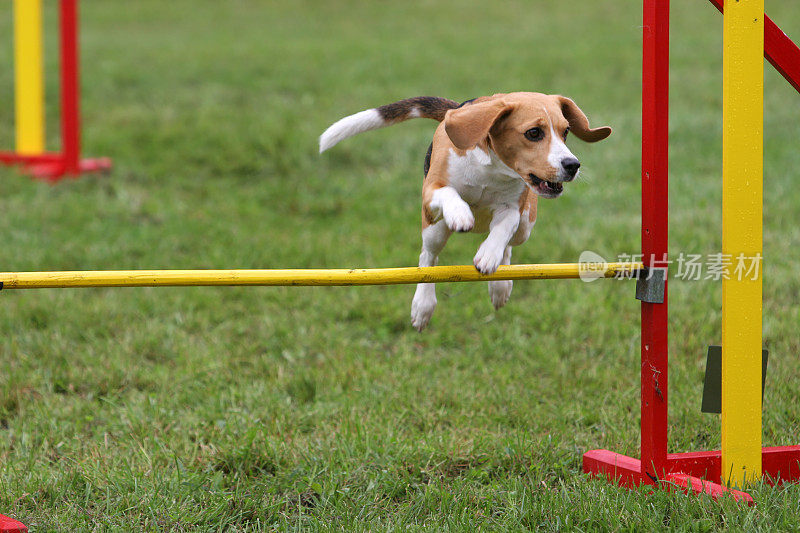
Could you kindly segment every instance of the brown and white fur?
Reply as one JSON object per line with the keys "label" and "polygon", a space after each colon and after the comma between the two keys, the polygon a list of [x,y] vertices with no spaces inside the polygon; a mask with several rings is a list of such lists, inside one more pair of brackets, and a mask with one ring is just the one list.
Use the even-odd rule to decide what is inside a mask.
{"label": "brown and white fur", "polygon": [[[563,183],[574,180],[581,164],[565,144],[569,130],[585,142],[597,142],[609,136],[612,130],[607,127],[591,129],[586,116],[572,100],[563,96],[524,92],[481,97],[461,104],[439,97],[416,97],[371,109],[343,118],[329,127],[320,138],[320,152],[357,133],[387,126],[413,118],[430,118],[440,122],[425,160],[425,173],[422,190],[422,249],[418,266],[434,266],[450,235],[454,232],[488,233],[473,259],[476,269],[485,274],[494,273],[500,265],[510,264],[512,246],[520,245],[528,239],[536,219],[538,197],[557,198],[563,191]],[[413,299],[411,313],[412,325],[420,331],[427,325],[437,304],[434,283],[419,283]],[[495,308],[500,308],[507,302],[512,290],[512,281],[489,281],[489,294]]]}

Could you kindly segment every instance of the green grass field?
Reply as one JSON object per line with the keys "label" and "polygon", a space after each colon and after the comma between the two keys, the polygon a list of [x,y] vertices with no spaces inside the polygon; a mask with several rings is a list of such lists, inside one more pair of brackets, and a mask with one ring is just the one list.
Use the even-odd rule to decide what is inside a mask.
{"label": "green grass field", "polygon": [[[798,530],[800,487],[755,487],[755,508],[675,494],[628,491],[580,474],[581,453],[602,447],[638,456],[639,308],[630,282],[517,282],[509,306],[494,312],[484,284],[440,285],[439,306],[429,329],[420,335],[410,327],[409,310],[414,287],[117,289],[24,291],[0,293],[0,512],[29,523],[32,531],[101,530],[572,530]],[[514,262],[574,262],[586,248],[610,257],[639,252],[640,57],[641,17],[639,2],[606,0],[559,2],[282,2],[189,0],[118,2],[82,1],[83,118],[85,154],[113,157],[112,174],[46,185],[0,168],[0,270],[371,267],[415,265],[419,252],[419,198],[423,158],[434,123],[418,121],[351,139],[320,157],[315,142],[327,125],[346,114],[409,96],[431,94],[459,100],[513,89],[563,93],[577,100],[595,124],[616,128],[610,140],[592,146],[570,141],[586,170],[561,199],[543,202],[531,240],[515,251]],[[720,250],[722,18],[702,0],[672,0],[671,253],[709,254]],[[764,407],[764,445],[797,444],[800,431],[800,335],[798,144],[800,97],[769,67],[766,72],[766,118],[764,342],[772,353]],[[677,280],[671,284],[671,451],[705,450],[719,447],[719,417],[699,413],[706,346],[720,341],[720,282]],[[13,146],[10,2],[0,14],[0,147]],[[58,143],[54,4],[48,0],[49,142]],[[443,264],[470,264],[479,236],[455,235],[441,258]],[[790,36],[800,39],[800,13],[791,2],[768,1],[768,11]]]}

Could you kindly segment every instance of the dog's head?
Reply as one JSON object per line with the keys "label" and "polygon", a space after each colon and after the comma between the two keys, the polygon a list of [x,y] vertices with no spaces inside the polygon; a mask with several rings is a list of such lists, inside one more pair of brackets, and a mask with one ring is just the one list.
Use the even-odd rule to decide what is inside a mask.
{"label": "dog's head", "polygon": [[563,191],[563,182],[572,181],[577,176],[580,162],[565,144],[569,131],[585,142],[597,142],[608,137],[612,131],[610,127],[590,128],[588,118],[572,100],[563,96],[521,92],[480,98],[469,104],[447,112],[444,122],[446,133],[456,147],[463,150],[469,150],[485,140],[502,161],[517,173],[524,182],[537,194],[546,198],[557,198]]}

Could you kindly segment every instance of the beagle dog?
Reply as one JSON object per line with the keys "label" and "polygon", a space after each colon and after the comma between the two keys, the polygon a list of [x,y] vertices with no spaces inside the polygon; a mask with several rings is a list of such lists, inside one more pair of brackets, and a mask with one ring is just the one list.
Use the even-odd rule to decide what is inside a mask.
{"label": "beagle dog", "polygon": [[[525,92],[517,92],[481,97],[460,104],[442,97],[415,97],[363,111],[343,118],[330,126],[319,138],[320,154],[346,138],[362,132],[395,124],[413,118],[429,118],[440,122],[425,157],[422,193],[422,251],[419,258],[419,267],[436,265],[440,254],[452,232],[488,233],[473,259],[476,269],[483,274],[495,273],[499,265],[510,265],[512,247],[526,242],[536,221],[538,197],[555,198],[563,193],[564,184],[577,178],[580,162],[565,144],[569,131],[585,142],[597,142],[611,135],[610,127],[590,128],[588,119],[574,101],[564,96]],[[411,307],[412,324],[419,332],[427,325],[437,304],[434,283],[419,283]],[[494,308],[500,308],[507,302],[512,290],[512,281],[490,281],[488,288]]]}

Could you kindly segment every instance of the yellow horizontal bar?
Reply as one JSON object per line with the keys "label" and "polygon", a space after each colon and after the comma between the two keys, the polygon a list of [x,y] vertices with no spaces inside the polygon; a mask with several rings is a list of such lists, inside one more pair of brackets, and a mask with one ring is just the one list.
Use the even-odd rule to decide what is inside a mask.
{"label": "yellow horizontal bar", "polygon": [[501,266],[494,274],[482,275],[472,266],[446,266],[373,269],[298,269],[276,270],[159,270],[16,272],[0,273],[0,281],[3,289],[106,287],[204,286],[326,286],[381,285],[441,282],[460,282],[504,280],[565,279],[588,277],[600,277],[609,278],[636,273],[643,268],[641,262],[595,264],[591,263],[537,264]]}

